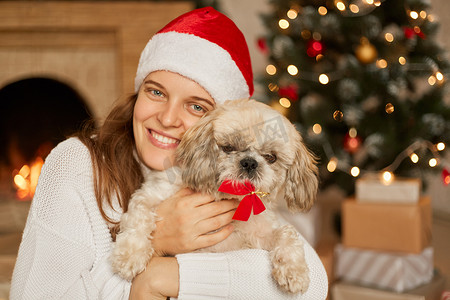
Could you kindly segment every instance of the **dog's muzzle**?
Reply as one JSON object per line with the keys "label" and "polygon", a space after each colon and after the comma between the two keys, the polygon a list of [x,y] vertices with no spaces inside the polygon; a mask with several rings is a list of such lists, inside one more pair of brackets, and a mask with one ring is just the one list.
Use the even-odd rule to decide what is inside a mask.
{"label": "dog's muzzle", "polygon": [[258,166],[258,162],[254,159],[250,157],[244,157],[240,162],[241,167],[245,172],[246,170],[247,174],[252,175],[255,171]]}

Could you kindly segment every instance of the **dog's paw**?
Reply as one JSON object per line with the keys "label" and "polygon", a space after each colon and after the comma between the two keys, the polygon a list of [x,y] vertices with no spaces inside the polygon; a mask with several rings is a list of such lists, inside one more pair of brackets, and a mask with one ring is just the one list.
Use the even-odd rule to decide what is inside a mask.
{"label": "dog's paw", "polygon": [[278,283],[282,289],[292,293],[305,293],[309,286],[310,281],[309,276],[309,271],[307,266],[305,262],[299,263],[298,261],[294,263],[287,261],[282,258],[279,258],[272,261],[273,267],[272,271],[272,275]]}
{"label": "dog's paw", "polygon": [[134,246],[121,244],[116,242],[115,247],[110,258],[112,267],[115,273],[120,274],[118,275],[127,280],[131,280],[140,273],[145,270],[147,264],[150,260],[152,256],[153,252],[151,248],[143,246],[141,247],[136,247],[136,243]]}

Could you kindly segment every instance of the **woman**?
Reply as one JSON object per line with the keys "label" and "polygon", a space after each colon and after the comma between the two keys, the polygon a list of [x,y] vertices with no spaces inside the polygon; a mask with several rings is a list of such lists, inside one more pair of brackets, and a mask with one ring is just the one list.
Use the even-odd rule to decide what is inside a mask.
{"label": "woman", "polygon": [[98,130],[91,125],[78,135],[59,144],[46,159],[28,218],[12,280],[11,299],[164,299],[168,296],[189,299],[325,299],[327,292],[326,274],[314,250],[305,242],[305,251],[310,269],[311,284],[305,295],[289,295],[282,292],[271,278],[268,252],[261,250],[245,250],[226,253],[202,254],[189,252],[218,243],[232,232],[231,218],[238,203],[232,200],[215,202],[209,195],[203,195],[184,189],[159,205],[157,212],[161,219],[152,235],[157,255],[149,263],[146,269],[130,283],[113,273],[108,260],[121,214],[127,210],[129,197],[143,182],[143,170],[164,170],[173,165],[175,150],[184,132],[208,111],[224,101],[250,97],[253,92],[252,74],[249,54],[243,35],[231,20],[211,8],[203,8],[185,14],[171,22],[151,39],[142,52],[135,80],[136,94],[116,106]]}

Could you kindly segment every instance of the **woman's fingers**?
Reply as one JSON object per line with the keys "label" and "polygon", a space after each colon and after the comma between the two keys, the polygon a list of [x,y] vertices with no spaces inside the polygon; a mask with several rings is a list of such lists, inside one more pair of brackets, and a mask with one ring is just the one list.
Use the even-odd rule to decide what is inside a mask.
{"label": "woman's fingers", "polygon": [[215,245],[220,242],[224,240],[233,232],[234,228],[232,224],[229,224],[225,226],[216,231],[206,234],[202,235],[197,238],[196,243],[198,247],[197,249],[205,248],[211,246]]}
{"label": "woman's fingers", "polygon": [[234,228],[230,223],[232,222],[232,218],[234,214],[237,201],[231,200],[224,200],[215,203],[221,203],[222,205],[212,208],[211,211],[222,212],[225,208],[226,212],[219,214],[207,219],[200,220],[197,224],[198,231],[196,232],[203,233],[196,237],[196,242],[198,249],[207,247],[212,246],[224,240],[233,232]]}
{"label": "woman's fingers", "polygon": [[197,224],[196,225],[198,229],[199,235],[199,236],[210,233],[214,231],[218,230],[232,222],[232,218],[234,214],[235,210],[233,209],[220,214],[211,217],[206,219],[199,220]]}
{"label": "woman's fingers", "polygon": [[203,205],[198,206],[197,211],[197,213],[205,217],[202,219],[207,219],[211,217],[225,213],[232,210],[235,210],[239,204],[239,201],[232,199],[222,199],[224,200],[217,201],[213,200],[207,203],[201,204]]}

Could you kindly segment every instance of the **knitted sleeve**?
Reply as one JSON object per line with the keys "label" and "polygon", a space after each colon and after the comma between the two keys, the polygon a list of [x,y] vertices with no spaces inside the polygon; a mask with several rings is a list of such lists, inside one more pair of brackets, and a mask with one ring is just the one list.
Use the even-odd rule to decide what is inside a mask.
{"label": "knitted sleeve", "polygon": [[267,300],[279,299],[314,300],[325,300],[328,292],[328,279],[324,268],[315,250],[300,236],[304,243],[304,248],[306,259],[310,272],[310,285],[305,294],[288,294],[279,289],[271,274],[271,267],[268,251],[254,249],[220,253],[191,253],[178,255],[177,260],[179,264],[180,279],[179,300],[206,300],[223,299],[250,300],[254,299]]}
{"label": "knitted sleeve", "polygon": [[58,145],[47,158],[42,170],[24,231],[12,279],[10,295],[10,299],[128,299],[130,283],[121,279],[112,272],[107,259],[110,250],[111,238],[107,225],[101,216],[94,196],[91,161],[88,149],[77,139],[71,138]]}

